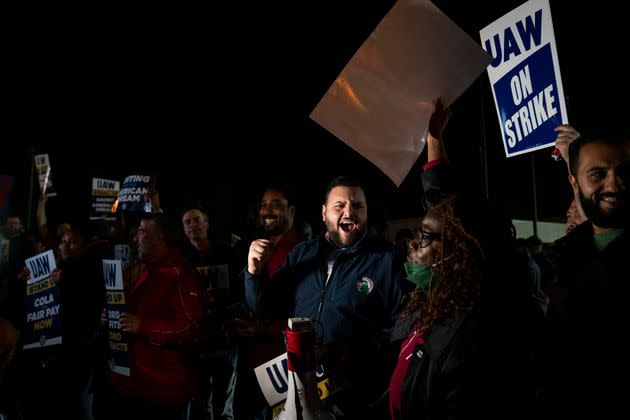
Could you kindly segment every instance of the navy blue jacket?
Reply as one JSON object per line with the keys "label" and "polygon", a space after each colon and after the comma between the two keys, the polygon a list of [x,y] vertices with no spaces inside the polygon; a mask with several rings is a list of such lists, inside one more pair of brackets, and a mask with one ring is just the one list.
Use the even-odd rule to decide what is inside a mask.
{"label": "navy blue jacket", "polygon": [[373,235],[369,234],[358,243],[339,252],[330,277],[326,283],[326,259],[328,246],[323,235],[300,244],[290,252],[284,265],[271,279],[262,274],[255,276],[245,270],[245,282],[247,302],[258,318],[264,320],[285,320],[289,317],[308,317],[314,321],[318,335],[323,337],[324,344],[351,339],[378,339],[382,343],[387,341],[400,308],[402,295],[400,284],[403,278],[403,260],[397,253],[395,247]]}
{"label": "navy blue jacket", "polygon": [[[320,359],[326,375],[330,374],[342,381],[349,392],[341,404],[345,415],[354,418],[368,418],[363,411],[386,390],[394,361],[388,360],[387,347],[390,335],[399,312],[402,297],[401,282],[404,277],[403,259],[394,246],[369,233],[356,244],[342,250],[333,250],[323,235],[300,244],[290,252],[284,265],[271,279],[265,274],[254,276],[245,270],[245,285],[247,302],[259,319],[286,321],[288,317],[307,317],[313,320],[317,334],[322,340]],[[339,253],[329,278],[326,283],[327,261],[331,251]]]}

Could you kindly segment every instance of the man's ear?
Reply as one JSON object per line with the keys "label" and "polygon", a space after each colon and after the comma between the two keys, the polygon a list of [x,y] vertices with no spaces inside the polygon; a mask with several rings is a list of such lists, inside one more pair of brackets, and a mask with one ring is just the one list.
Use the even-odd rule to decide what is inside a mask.
{"label": "man's ear", "polygon": [[577,180],[572,174],[568,174],[568,179],[573,189],[574,193],[577,193],[579,190],[579,185]]}
{"label": "man's ear", "polygon": [[326,222],[325,212],[326,214],[326,206],[324,203],[322,206],[322,221]]}

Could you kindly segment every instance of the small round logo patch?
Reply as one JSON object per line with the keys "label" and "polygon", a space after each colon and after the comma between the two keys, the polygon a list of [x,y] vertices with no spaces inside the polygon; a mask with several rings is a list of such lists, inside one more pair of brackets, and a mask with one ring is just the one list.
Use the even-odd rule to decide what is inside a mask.
{"label": "small round logo patch", "polygon": [[373,288],[374,288],[374,284],[372,280],[366,276],[363,276],[357,283],[357,290],[362,294],[367,295],[372,292]]}

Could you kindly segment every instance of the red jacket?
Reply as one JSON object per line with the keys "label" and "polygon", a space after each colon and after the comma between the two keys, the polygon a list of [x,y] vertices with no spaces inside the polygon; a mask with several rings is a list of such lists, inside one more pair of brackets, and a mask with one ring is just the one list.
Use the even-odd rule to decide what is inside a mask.
{"label": "red jacket", "polygon": [[270,278],[279,269],[283,266],[289,253],[297,244],[301,242],[296,230],[292,228],[292,229],[285,233],[275,246],[269,259],[266,266]]}
{"label": "red jacket", "polygon": [[199,379],[195,373],[197,356],[194,344],[199,337],[204,310],[203,290],[201,284],[190,266],[179,255],[171,255],[158,263],[149,265],[136,284],[126,294],[126,312],[137,315],[142,320],[138,334],[130,338],[129,357],[131,376],[127,377],[112,372],[112,382],[115,388],[121,395],[137,397],[150,401],[175,404],[188,401],[196,394]]}

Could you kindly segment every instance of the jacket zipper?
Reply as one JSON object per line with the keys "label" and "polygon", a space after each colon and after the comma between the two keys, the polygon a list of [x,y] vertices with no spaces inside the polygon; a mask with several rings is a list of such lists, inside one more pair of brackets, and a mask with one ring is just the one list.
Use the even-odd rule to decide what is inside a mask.
{"label": "jacket zipper", "polygon": [[[400,351],[399,355],[399,359],[400,358],[405,350],[414,340],[418,334],[418,330],[416,329],[415,328],[411,337],[410,337],[408,342],[404,345]],[[413,352],[411,352],[405,359],[405,360],[409,360],[409,358],[411,358],[413,354]]]}

